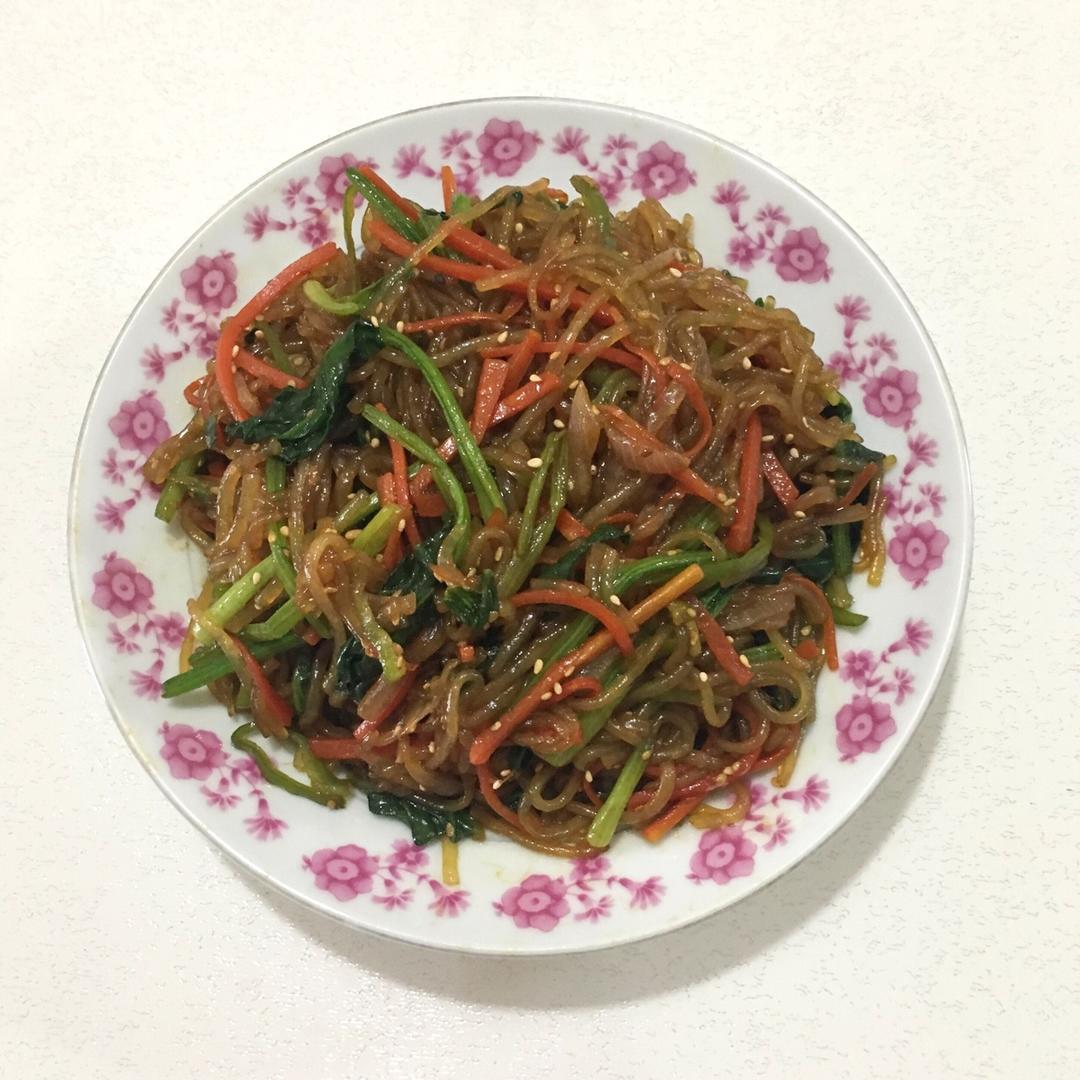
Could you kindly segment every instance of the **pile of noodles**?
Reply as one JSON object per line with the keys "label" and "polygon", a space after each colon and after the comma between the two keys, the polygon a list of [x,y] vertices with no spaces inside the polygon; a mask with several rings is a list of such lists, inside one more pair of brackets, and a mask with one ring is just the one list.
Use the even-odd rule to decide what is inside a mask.
{"label": "pile of noodles", "polygon": [[[486,433],[480,447],[508,510],[483,521],[472,497],[470,533],[459,560],[441,543],[432,568],[440,586],[474,586],[489,569],[498,584],[499,608],[482,628],[462,623],[437,599],[438,616],[402,647],[414,677],[390,716],[332,769],[365,788],[418,797],[447,811],[469,811],[476,821],[542,851],[578,856],[591,850],[588,831],[636,751],[639,770],[618,827],[646,831],[678,805],[700,828],[737,821],[747,814],[749,774],[767,767],[785,784],[815,709],[815,680],[825,661],[832,616],[819,588],[797,572],[762,576],[760,562],[731,585],[716,618],[751,677],[741,686],[706,646],[691,589],[638,627],[626,614],[657,582],[612,591],[621,565],[657,554],[695,552],[713,560],[735,558],[724,544],[738,509],[741,462],[750,415],[761,421],[761,449],[775,456],[797,488],[797,501],[785,507],[764,478],[754,474],[758,541],[772,525],[768,563],[783,566],[820,554],[833,527],[852,527],[856,566],[878,581],[883,567],[881,467],[849,498],[855,468],[832,453],[855,429],[836,411],[836,380],[813,351],[813,336],[791,312],[749,297],[742,281],[706,265],[691,242],[691,226],[651,199],[606,221],[588,199],[568,200],[542,182],[501,190],[446,219],[366,314],[373,324],[403,328],[443,316],[481,312],[490,319],[410,334],[440,370],[469,418],[485,356],[510,357],[531,329],[552,346],[535,354],[525,377],[554,373],[558,388]],[[363,424],[339,424],[322,445],[289,467],[283,491],[268,491],[266,464],[277,448],[227,436],[228,409],[211,371],[190,397],[199,406],[190,425],[157,450],[146,475],[162,484],[183,460],[198,456],[175,519],[207,558],[207,587],[192,603],[193,627],[183,651],[188,666],[200,618],[220,593],[267,557],[269,530],[284,523],[295,582],[295,602],[309,618],[300,644],[263,661],[266,679],[296,710],[293,728],[312,747],[355,738],[366,709],[339,689],[335,663],[351,638],[365,643],[368,613],[391,632],[416,606],[409,595],[386,596],[387,558],[407,557],[411,544],[403,532],[374,555],[355,549],[356,528],[339,529],[352,504],[393,470],[390,441]],[[326,351],[356,317],[326,311],[325,297],[351,296],[400,267],[404,259],[373,237],[369,209],[355,259],[342,250],[311,273],[322,293],[297,280],[244,330],[243,347],[258,358],[283,349],[298,377],[311,379]],[[469,750],[521,698],[581,612],[560,605],[513,605],[511,596],[538,584],[596,598],[627,624],[634,641],[629,657],[608,646],[576,673],[597,680],[592,692],[545,702],[499,744],[485,764],[486,793]],[[377,405],[432,447],[448,439],[447,419],[428,383],[406,355],[389,346],[348,372],[348,417]],[[426,267],[422,259],[460,225],[499,245],[521,264],[469,282]],[[590,533],[606,522],[626,530],[619,540],[593,542],[566,581],[537,578],[572,546],[556,529],[531,566],[520,558],[558,494],[571,518]],[[678,456],[693,446],[692,470],[721,497],[709,503],[679,488],[663,452],[631,436],[600,405],[614,407]],[[275,577],[210,637],[242,638],[287,599]],[[230,672],[210,684],[229,711],[252,710],[265,732],[258,690]],[[262,379],[237,371],[236,392],[247,414],[259,415],[278,391]],[[530,485],[544,451],[548,476],[524,537],[520,529]],[[588,744],[578,745],[581,713],[613,704],[609,716]],[[683,378],[664,377],[674,364],[699,387],[712,421],[708,435]],[[636,371],[603,358],[614,349],[655,359]],[[436,532],[442,521],[413,506],[410,518],[423,538]],[[837,573],[828,597],[843,606],[845,572]],[[310,673],[302,699],[292,693],[299,664]],[[388,694],[382,679],[369,693]]]}

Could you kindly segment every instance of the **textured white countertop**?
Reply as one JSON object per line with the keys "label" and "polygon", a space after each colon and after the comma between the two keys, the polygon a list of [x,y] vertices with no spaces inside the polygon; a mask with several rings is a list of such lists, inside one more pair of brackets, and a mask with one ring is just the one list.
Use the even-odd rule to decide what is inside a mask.
{"label": "textured white countertop", "polygon": [[[1080,1075],[1080,546],[1077,541],[1078,305],[1078,31],[1070,0],[1019,5],[993,0],[663,4],[624,0],[565,3],[78,3],[6,1],[0,83],[0,350],[6,374],[0,429],[6,469],[0,497],[5,534],[0,644],[5,755],[0,775],[0,1075],[13,1078],[480,1077],[939,1077],[1064,1078]],[[374,117],[442,100],[515,93],[575,96],[640,106],[711,129],[794,175],[844,216],[878,252],[911,296],[944,357],[967,429],[977,496],[975,573],[960,642],[933,708],[894,772],[851,823],[796,870],[733,910],[670,937],[604,954],[522,962],[435,954],[350,933],[249,882],[180,817],[131,758],[94,684],[74,623],[67,583],[65,521],[69,468],[86,397],[113,337],[157,269],[202,220],[241,187],[298,149]]]}

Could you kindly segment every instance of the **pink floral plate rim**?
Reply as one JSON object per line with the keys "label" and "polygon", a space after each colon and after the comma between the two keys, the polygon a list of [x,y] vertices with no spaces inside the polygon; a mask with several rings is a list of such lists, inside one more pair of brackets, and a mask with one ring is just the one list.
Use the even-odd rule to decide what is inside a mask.
{"label": "pink floral plate rim", "polygon": [[[568,99],[517,97],[462,101],[426,107],[382,118],[326,140],[300,153],[251,184],[199,227],[174,255],[143,294],[120,331],[96,381],[80,431],[73,469],[69,502],[69,562],[74,604],[90,662],[119,728],[140,761],[169,798],[199,830],[258,879],[341,923],[406,942],[464,951],[511,955],[522,953],[541,954],[587,951],[636,941],[688,925],[747,896],[775,880],[822,844],[860,807],[895,762],[918,726],[940,681],[959,628],[968,586],[972,557],[973,502],[966,446],[956,405],[941,362],[923,324],[901,288],[870,249],[839,216],[790,177],[740,148],[695,127],[638,110]],[[77,502],[88,429],[92,419],[99,413],[100,395],[108,375],[139,315],[202,235],[228,217],[271,179],[284,176],[293,165],[314,160],[320,150],[377,132],[383,126],[403,125],[411,118],[425,118],[476,107],[486,108],[494,115],[514,115],[515,110],[550,109],[562,124],[566,115],[579,122],[593,121],[592,128],[616,130],[632,121],[651,124],[663,131],[663,138],[638,155],[638,169],[644,180],[634,177],[634,188],[664,183],[674,174],[678,184],[696,183],[696,174],[683,166],[683,157],[669,146],[680,134],[708,142],[740,168],[740,174],[757,172],[790,191],[812,209],[816,227],[827,224],[832,243],[840,236],[854,251],[865,275],[871,280],[879,303],[883,287],[907,320],[932,374],[933,392],[946,412],[960,483],[949,495],[960,504],[961,521],[953,526],[954,586],[948,613],[934,633],[933,665],[921,682],[919,707],[888,747],[859,778],[858,790],[848,792],[825,826],[800,851],[754,875],[752,885],[732,900],[718,895],[714,903],[683,912],[669,906],[661,916],[645,922],[620,924],[620,931],[590,940],[561,941],[542,932],[552,929],[571,909],[566,897],[577,898],[581,911],[572,917],[595,923],[611,913],[612,897],[589,897],[589,891],[605,880],[609,891],[618,886],[613,896],[622,896],[624,890],[631,908],[652,906],[663,891],[658,878],[635,879],[606,874],[606,866],[587,865],[565,870],[557,876],[532,873],[492,902],[495,913],[534,935],[531,939],[522,934],[510,944],[489,944],[485,941],[434,939],[431,933],[402,924],[379,924],[334,901],[366,890],[327,878],[327,873],[374,875],[382,872],[390,882],[401,876],[403,867],[415,877],[417,885],[427,882],[435,895],[429,907],[438,915],[456,915],[468,903],[445,889],[439,890],[422,870],[416,870],[416,857],[396,848],[393,856],[369,857],[363,848],[337,849],[325,848],[303,857],[305,870],[330,883],[318,886],[331,892],[331,896],[313,896],[261,864],[257,850],[247,843],[230,843],[206,816],[185,802],[178,790],[150,759],[152,751],[125,720],[94,651],[83,606],[85,588],[76,577],[80,536]],[[810,282],[829,278],[832,269],[825,260],[829,250],[820,240],[815,227],[787,231],[782,240],[758,233],[759,255],[770,254],[779,277]],[[690,864],[693,871],[686,877],[700,881],[724,882],[750,872],[741,868],[748,858],[752,867],[755,844],[744,835],[719,835],[724,830],[714,830],[703,839]],[[749,232],[737,218],[739,204],[746,196],[733,180],[730,185],[718,185],[712,201],[726,207],[742,238],[742,256],[751,258]],[[847,705],[846,730],[850,736],[859,724],[874,724],[882,706],[870,699],[880,685]],[[894,396],[901,391],[894,387],[901,375],[893,368],[878,373],[871,369],[867,374]],[[821,800],[813,775],[805,788],[790,797],[803,800],[803,810],[815,808]],[[504,129],[486,129],[487,146],[477,145],[486,154],[503,131],[511,138],[521,134],[520,126],[511,131],[504,121],[494,121]],[[852,652],[851,677],[857,687],[866,688],[865,662]],[[251,832],[274,830],[261,805]],[[845,343],[854,359],[853,342],[848,342],[851,304],[846,312],[838,303],[835,308],[845,318]],[[406,904],[392,883],[386,910]],[[765,848],[787,841],[778,822]],[[810,270],[804,272],[794,256],[807,257],[800,247],[810,250]],[[882,736],[876,728],[868,743],[875,752],[878,747],[871,739],[885,740],[896,728]],[[729,265],[736,265],[739,257],[734,240],[729,255]],[[873,664],[883,664],[890,654],[887,649]],[[153,618],[148,616],[143,634],[153,629]],[[168,617],[160,616],[160,629],[166,633]],[[572,138],[566,150],[556,148],[555,153],[574,152]],[[919,396],[900,399],[903,409]],[[581,128],[563,127],[563,133],[582,132]],[[844,297],[844,303],[861,301],[861,297]],[[901,637],[889,649],[904,648]],[[477,890],[479,903],[491,898]],[[179,712],[173,719],[181,722],[185,717]],[[875,391],[878,399],[885,400],[883,393]],[[925,584],[925,574],[915,585]],[[864,709],[856,717],[851,710]],[[904,555],[893,559],[902,564]],[[130,426],[131,416],[122,421]]]}

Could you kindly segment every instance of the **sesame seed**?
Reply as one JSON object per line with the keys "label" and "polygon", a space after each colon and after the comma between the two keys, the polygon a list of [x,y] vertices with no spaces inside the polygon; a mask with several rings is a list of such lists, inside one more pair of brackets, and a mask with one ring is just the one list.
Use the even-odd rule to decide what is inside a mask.
{"label": "sesame seed", "polygon": [[562,284],[556,283],[553,288],[554,294],[560,294],[562,290]]}
{"label": "sesame seed", "polygon": [[613,593],[609,598],[610,603],[614,606],[621,606],[621,601],[618,595]]}
{"label": "sesame seed", "polygon": [[567,483],[567,490],[573,492],[575,487],[573,479],[568,478]]}
{"label": "sesame seed", "polygon": [[751,370],[753,365],[749,357],[745,357],[742,361],[742,367],[746,370]]}
{"label": "sesame seed", "polygon": [[703,683],[708,683],[708,677],[707,673],[703,671],[699,671],[698,674],[699,680]]}
{"label": "sesame seed", "polygon": [[761,441],[766,444],[770,444],[775,441],[775,435],[769,434],[763,436]]}
{"label": "sesame seed", "polygon": [[646,761],[650,760],[653,755],[651,750],[646,750],[642,755],[642,760]]}
{"label": "sesame seed", "polygon": [[778,370],[784,374],[792,374],[792,369],[786,367],[782,367]]}
{"label": "sesame seed", "polygon": [[542,380],[539,375],[535,373],[529,375],[529,381],[534,383],[538,383]]}
{"label": "sesame seed", "polygon": [[540,674],[543,669],[544,663],[542,659],[538,659],[534,662],[533,669],[533,674]]}
{"label": "sesame seed", "polygon": [[562,684],[557,681],[553,685],[553,690],[556,695],[561,695],[563,691]]}
{"label": "sesame seed", "polygon": [[384,554],[380,552],[376,555],[375,560],[377,563],[382,564],[384,561]]}
{"label": "sesame seed", "polygon": [[361,530],[353,528],[345,532],[344,538],[348,540],[352,540],[361,535]]}
{"label": "sesame seed", "polygon": [[499,334],[496,339],[497,343],[501,344],[506,342],[508,340],[509,332],[505,330]]}
{"label": "sesame seed", "polygon": [[799,458],[800,454],[799,451],[796,447],[792,446],[789,452],[791,458],[795,459]]}
{"label": "sesame seed", "polygon": [[370,444],[372,448],[378,448],[380,445],[380,440],[377,436],[370,439]]}
{"label": "sesame seed", "polygon": [[279,530],[280,535],[287,537],[289,534],[289,527],[286,525],[282,525]]}
{"label": "sesame seed", "polygon": [[380,324],[377,316],[373,315],[370,320],[372,326],[377,328]]}
{"label": "sesame seed", "polygon": [[257,585],[262,581],[262,576],[260,572],[257,571],[252,574],[252,583]]}
{"label": "sesame seed", "polygon": [[501,729],[502,725],[502,721],[500,720],[495,722],[492,726],[492,730],[497,730]]}
{"label": "sesame seed", "polygon": [[521,235],[524,231],[524,227],[523,223],[519,221],[515,223],[514,230],[517,235]]}
{"label": "sesame seed", "polygon": [[287,385],[292,388],[296,388],[298,385],[295,379],[290,379],[287,381]]}
{"label": "sesame seed", "polygon": [[397,530],[399,533],[404,531],[406,527],[406,523],[404,517],[398,521]]}
{"label": "sesame seed", "polygon": [[238,356],[240,350],[238,345],[234,345],[232,349],[231,355],[234,357]]}
{"label": "sesame seed", "polygon": [[395,328],[398,333],[403,333],[405,328],[405,322],[399,320],[397,323]]}
{"label": "sesame seed", "polygon": [[745,654],[739,654],[739,660],[742,665],[748,668],[752,667],[748,658]]}
{"label": "sesame seed", "polygon": [[691,365],[685,362],[680,362],[679,367],[687,371],[691,371]]}
{"label": "sesame seed", "polygon": [[549,691],[541,695],[541,701],[547,701],[551,699],[553,694]]}
{"label": "sesame seed", "polygon": [[585,770],[584,775],[585,781],[591,784],[594,778],[593,773],[589,770]]}
{"label": "sesame seed", "polygon": [[504,553],[504,547],[501,545],[496,548],[494,555],[494,559],[496,562],[501,561]]}
{"label": "sesame seed", "polygon": [[431,741],[428,747],[429,753],[434,753],[436,749],[436,743],[433,741]]}
{"label": "sesame seed", "polygon": [[800,631],[801,636],[806,637],[810,636],[811,632],[811,628],[808,626],[803,626]]}
{"label": "sesame seed", "polygon": [[499,775],[504,778],[510,778],[513,774],[511,769],[507,768],[502,770],[501,770]]}
{"label": "sesame seed", "polygon": [[555,349],[550,355],[550,359],[553,361],[560,359],[562,355],[561,351]]}
{"label": "sesame seed", "polygon": [[804,510],[795,510],[793,516],[797,519],[803,519],[807,516]]}
{"label": "sesame seed", "polygon": [[529,468],[536,469],[542,466],[543,462],[540,457],[534,457],[529,459],[526,463]]}
{"label": "sesame seed", "polygon": [[594,464],[590,466],[590,474],[596,476],[598,471],[597,466]]}
{"label": "sesame seed", "polygon": [[565,422],[557,418],[553,421],[553,425],[556,429],[561,430],[565,428]]}
{"label": "sesame seed", "polygon": [[794,437],[795,437],[793,433],[788,433],[784,435],[784,440],[785,444],[790,444],[794,442]]}
{"label": "sesame seed", "polygon": [[660,359],[659,362],[661,366],[669,366],[673,361],[673,357],[667,356]]}
{"label": "sesame seed", "polygon": [[733,636],[729,635],[725,635],[726,639],[728,643],[733,644],[734,640]]}
{"label": "sesame seed", "polygon": [[384,302],[380,301],[376,306],[375,310],[375,314],[382,312],[384,308]]}
{"label": "sesame seed", "polygon": [[575,378],[568,385],[568,389],[575,390],[580,384],[580,379]]}
{"label": "sesame seed", "polygon": [[669,271],[671,275],[676,278],[682,278],[682,273],[679,269],[675,267],[670,267]]}
{"label": "sesame seed", "polygon": [[254,330],[254,335],[256,339],[261,340],[265,338],[265,334],[263,330],[259,329]]}
{"label": "sesame seed", "polygon": [[505,781],[501,778],[494,781],[492,785],[493,790],[498,790],[502,786]]}

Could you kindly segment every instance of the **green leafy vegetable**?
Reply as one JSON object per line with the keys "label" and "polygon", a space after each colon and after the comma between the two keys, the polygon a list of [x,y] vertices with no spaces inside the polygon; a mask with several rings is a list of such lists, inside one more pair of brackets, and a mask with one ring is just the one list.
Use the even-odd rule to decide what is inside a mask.
{"label": "green leafy vegetable", "polygon": [[313,382],[304,390],[288,387],[278,392],[264,413],[241,422],[230,423],[227,427],[228,436],[248,443],[274,439],[281,445],[278,455],[284,463],[291,464],[316,451],[327,438],[332,424],[342,410],[345,393],[345,377],[354,362],[368,360],[382,348],[382,342],[377,330],[368,323],[359,320],[351,325],[326,352]]}
{"label": "green leafy vegetable", "polygon": [[304,737],[295,732],[290,732],[285,741],[294,751],[293,765],[299,770],[307,774],[311,783],[306,784],[281,770],[260,743],[256,741],[257,729],[253,723],[245,723],[233,732],[231,739],[234,746],[252,757],[267,782],[288,792],[332,808],[338,809],[345,806],[352,792],[351,783],[334,775],[326,764],[312,754]]}
{"label": "green leafy vegetable", "polygon": [[414,844],[421,846],[446,837],[455,843],[473,836],[476,827],[471,815],[466,811],[449,812],[433,803],[414,795],[406,796],[396,795],[385,792],[372,791],[368,795],[368,808],[375,815],[398,819],[409,827]]}
{"label": "green leafy vegetable", "polygon": [[853,471],[857,471],[863,468],[866,464],[884,461],[885,454],[871,449],[859,442],[852,440],[841,440],[832,448],[832,454]]}
{"label": "green leafy vegetable", "polygon": [[849,400],[841,392],[833,390],[829,396],[830,403],[823,409],[821,415],[826,418],[837,417],[845,423],[852,421],[853,410]]}
{"label": "green leafy vegetable", "polygon": [[619,525],[611,524],[602,524],[586,537],[572,544],[562,556],[555,562],[539,568],[536,573],[536,577],[550,579],[565,579],[571,576],[577,564],[592,546],[597,543],[622,543],[629,539],[629,532]]}
{"label": "green leafy vegetable", "polygon": [[[215,680],[231,673],[234,669],[232,664],[216,646],[200,653],[199,662],[186,671],[164,681],[161,694],[165,698],[172,698],[200,688]],[[274,641],[248,644],[253,656],[260,661],[305,644],[299,637],[289,634]]]}
{"label": "green leafy vegetable", "polygon": [[485,627],[490,617],[497,610],[499,602],[495,576],[489,568],[483,572],[480,586],[476,590],[465,587],[452,587],[447,589],[444,595],[445,602],[450,611],[463,623],[478,629]]}
{"label": "green leafy vegetable", "polygon": [[583,206],[590,220],[596,224],[599,234],[601,244],[606,247],[614,247],[613,230],[613,214],[594,181],[585,176],[573,176],[570,183],[581,197]]}

